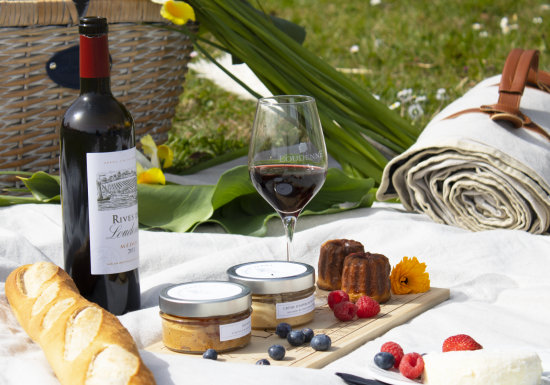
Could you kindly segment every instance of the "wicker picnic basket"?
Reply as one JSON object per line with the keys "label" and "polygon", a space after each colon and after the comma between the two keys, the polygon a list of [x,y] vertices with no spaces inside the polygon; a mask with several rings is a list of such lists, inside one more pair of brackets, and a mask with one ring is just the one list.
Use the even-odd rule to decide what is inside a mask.
{"label": "wicker picnic basket", "polygon": [[[0,0],[0,171],[21,171],[57,173],[58,169],[60,119],[78,95],[78,90],[63,87],[54,82],[47,74],[46,63],[56,53],[78,43],[78,14],[105,16],[109,22],[109,42],[112,61],[112,89],[115,97],[128,107],[136,123],[136,140],[147,134],[151,134],[157,143],[165,141],[175,112],[193,46],[188,37],[179,33],[157,28],[143,23],[166,23],[159,13],[160,5],[147,0],[88,0],[87,9],[83,10],[71,0]],[[0,180],[0,194],[3,187],[18,187],[20,182],[12,175],[1,175]],[[192,25],[191,30],[195,32],[196,26]],[[50,68],[56,67],[50,63]]]}

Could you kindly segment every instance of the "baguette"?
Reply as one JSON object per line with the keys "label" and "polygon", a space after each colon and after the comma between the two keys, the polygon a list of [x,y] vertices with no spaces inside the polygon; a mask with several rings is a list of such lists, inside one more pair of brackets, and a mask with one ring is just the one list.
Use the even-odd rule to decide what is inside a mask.
{"label": "baguette", "polygon": [[21,266],[10,274],[5,284],[5,291],[13,311],[19,323],[34,342],[41,346],[61,385],[144,385],[156,384],[153,374],[143,363],[132,337],[116,317],[99,306],[84,299],[67,273],[52,263],[40,262],[33,264]]}

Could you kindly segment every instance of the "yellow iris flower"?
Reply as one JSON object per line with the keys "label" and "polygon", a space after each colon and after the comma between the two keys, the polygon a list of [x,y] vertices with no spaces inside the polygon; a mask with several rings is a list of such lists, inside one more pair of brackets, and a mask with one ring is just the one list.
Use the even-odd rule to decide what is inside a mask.
{"label": "yellow iris flower", "polygon": [[153,139],[150,135],[146,135],[140,140],[145,155],[149,156],[154,167],[161,169],[161,165],[159,158],[164,160],[164,164],[162,168],[166,168],[170,167],[173,163],[173,159],[174,155],[173,151],[168,146],[164,145],[157,146]]}
{"label": "yellow iris flower", "polygon": [[[182,25],[186,24],[190,20],[195,21],[195,14],[193,8],[188,4],[182,1],[177,1],[169,0],[164,2],[160,12],[162,17],[166,18],[172,22],[177,25]],[[153,1],[158,3],[161,1]]]}
{"label": "yellow iris flower", "polygon": [[164,159],[164,168],[167,168],[171,166],[173,162],[174,153],[168,146],[164,145],[157,146],[150,134],[146,135],[140,141],[144,152],[151,160],[153,167],[146,170],[141,164],[137,163],[137,172],[138,184],[159,184],[166,185],[166,180],[161,168],[160,159]]}
{"label": "yellow iris flower", "polygon": [[138,179],[137,184],[160,184],[165,185],[166,183],[165,177],[163,173],[160,169],[156,168],[152,168],[144,170],[142,166],[138,164],[138,170],[140,166],[143,171],[141,173],[138,171]]}
{"label": "yellow iris flower", "polygon": [[419,263],[416,257],[409,259],[408,257],[404,257],[402,261],[397,264],[392,270],[390,275],[391,287],[393,293],[397,295],[402,294],[416,294],[428,291],[430,288],[429,274],[425,270],[427,266],[425,263]]}

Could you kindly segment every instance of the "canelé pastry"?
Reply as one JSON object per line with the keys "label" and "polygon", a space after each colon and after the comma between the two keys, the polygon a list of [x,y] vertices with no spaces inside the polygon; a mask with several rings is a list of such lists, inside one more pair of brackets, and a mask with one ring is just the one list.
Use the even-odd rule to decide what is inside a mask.
{"label": "canel\u00e9 pastry", "polygon": [[329,240],[322,244],[320,254],[318,265],[318,277],[317,284],[320,289],[329,291],[340,290],[342,285],[342,276],[344,260],[348,255],[355,253],[364,253],[364,248],[362,244],[353,240],[341,239],[337,239],[333,240]]}
{"label": "canel\u00e9 pastry", "polygon": [[368,252],[364,253],[356,253],[345,257],[342,278],[342,290],[348,294],[352,302],[356,302],[360,297],[366,295],[381,303],[388,301],[391,296],[390,290],[391,286],[389,277],[391,269],[388,258],[381,254],[372,254]]}

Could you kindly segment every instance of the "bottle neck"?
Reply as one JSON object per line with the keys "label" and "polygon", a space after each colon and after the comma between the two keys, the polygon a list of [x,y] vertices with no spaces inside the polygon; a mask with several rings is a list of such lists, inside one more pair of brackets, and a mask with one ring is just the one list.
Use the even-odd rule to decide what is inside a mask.
{"label": "bottle neck", "polygon": [[110,79],[110,67],[108,41],[107,34],[88,36],[80,34],[80,88],[81,94],[90,93],[111,94]]}

